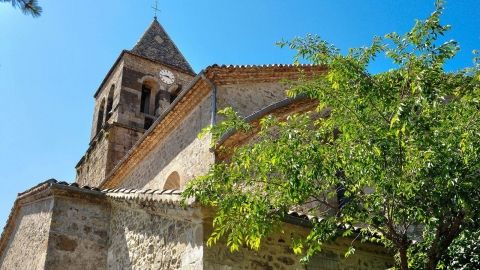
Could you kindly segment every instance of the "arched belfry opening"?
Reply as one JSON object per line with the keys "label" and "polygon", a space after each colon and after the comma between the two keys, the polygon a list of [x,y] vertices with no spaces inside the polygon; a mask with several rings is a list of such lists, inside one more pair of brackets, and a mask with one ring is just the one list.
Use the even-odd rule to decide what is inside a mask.
{"label": "arched belfry opening", "polygon": [[177,171],[173,171],[168,177],[163,187],[164,190],[171,190],[175,189],[176,190],[180,189],[180,185],[181,181],[180,176]]}
{"label": "arched belfry opening", "polygon": [[159,90],[159,84],[156,79],[150,76],[146,76],[141,79],[142,84],[140,100],[140,113],[144,113],[144,129],[149,129],[154,121],[156,106],[156,97]]}
{"label": "arched belfry opening", "polygon": [[143,113],[150,115],[154,115],[155,109],[155,99],[156,95],[159,91],[159,86],[158,82],[152,77],[150,76],[145,76],[142,80],[141,79],[142,83],[140,102],[140,112]]}
{"label": "arched belfry opening", "polygon": [[102,128],[104,123],[105,105],[105,99],[102,99],[102,100],[99,107],[97,115],[96,130],[96,134],[98,134]]}
{"label": "arched belfry opening", "polygon": [[113,106],[114,98],[115,84],[113,84],[110,88],[110,90],[108,94],[106,109],[106,116],[105,121],[108,121],[111,116],[113,113]]}

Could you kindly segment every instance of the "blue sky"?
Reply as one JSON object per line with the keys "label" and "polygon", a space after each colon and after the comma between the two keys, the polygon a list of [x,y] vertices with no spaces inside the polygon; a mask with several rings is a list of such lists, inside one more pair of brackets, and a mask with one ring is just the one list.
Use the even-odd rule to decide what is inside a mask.
{"label": "blue sky", "polygon": [[[53,177],[61,180],[74,181],[75,175],[74,167],[87,148],[91,123],[94,92],[122,49],[131,49],[153,18],[152,0],[94,0],[78,1],[38,0],[45,11],[39,19],[33,19],[12,8],[8,4],[0,3],[0,137],[0,226],[4,224],[13,204],[16,194],[42,181]],[[216,0],[159,0],[159,7],[162,11],[158,16],[160,21],[197,73],[210,64],[250,64],[291,63],[293,53],[287,49],[279,49],[273,44],[282,39],[289,39],[309,33],[317,34],[343,49],[368,45],[372,36],[395,31],[402,33],[411,28],[415,18],[426,18],[433,9],[433,0],[246,0],[238,1]],[[462,49],[455,61],[448,64],[450,69],[471,65],[471,50],[480,48],[480,6],[477,0],[451,0],[447,3],[443,22],[454,26],[447,39],[459,40]],[[372,68],[379,71],[386,68],[386,64],[381,62]]]}

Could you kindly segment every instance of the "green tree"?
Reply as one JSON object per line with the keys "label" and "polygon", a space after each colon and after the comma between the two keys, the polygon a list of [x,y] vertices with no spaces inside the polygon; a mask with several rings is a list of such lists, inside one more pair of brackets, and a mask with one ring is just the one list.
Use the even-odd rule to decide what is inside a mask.
{"label": "green tree", "polygon": [[40,16],[42,12],[42,8],[38,5],[38,1],[36,0],[0,0],[0,2],[9,2],[15,8],[20,8],[23,13],[27,15],[31,15],[33,17],[38,17]]}
{"label": "green tree", "polygon": [[454,241],[450,247],[448,253],[443,259],[445,263],[447,269],[452,269],[473,270],[480,269],[480,230],[477,225],[475,228],[468,228],[463,231]]}
{"label": "green tree", "polygon": [[[196,198],[201,204],[215,208],[214,230],[209,239],[211,245],[224,236],[232,252],[244,245],[257,250],[263,238],[279,228],[287,212],[295,206],[304,205],[309,213],[322,217],[312,221],[312,228],[307,237],[295,239],[293,249],[307,259],[322,249],[321,245],[342,235],[381,243],[395,254],[396,267],[403,269],[437,269],[446,265],[442,260],[452,243],[467,226],[478,223],[480,204],[480,62],[476,56],[472,67],[453,72],[446,72],[444,68],[446,62],[454,58],[460,47],[454,40],[442,42],[450,26],[441,25],[440,18],[444,7],[442,1],[437,1],[435,10],[427,20],[418,20],[410,31],[403,35],[391,33],[383,37],[375,37],[371,46],[351,50],[343,55],[337,48],[313,35],[279,43],[297,51],[296,63],[304,61],[328,67],[328,73],[312,80],[305,79],[295,84],[288,92],[289,96],[306,95],[319,101],[317,112],[291,115],[285,121],[266,116],[260,123],[260,128],[253,143],[236,148],[228,161],[215,164],[208,173],[189,183],[183,196]],[[235,129],[239,132],[254,132],[248,123],[243,122],[232,109],[222,110],[228,120],[208,129],[216,142],[226,130]],[[394,69],[373,75],[368,72],[368,66],[381,54],[392,60]],[[357,236],[353,226],[361,226],[360,232]],[[343,195],[344,199],[335,204],[338,195]],[[354,252],[353,243],[347,254]],[[223,151],[218,144],[216,151]]]}

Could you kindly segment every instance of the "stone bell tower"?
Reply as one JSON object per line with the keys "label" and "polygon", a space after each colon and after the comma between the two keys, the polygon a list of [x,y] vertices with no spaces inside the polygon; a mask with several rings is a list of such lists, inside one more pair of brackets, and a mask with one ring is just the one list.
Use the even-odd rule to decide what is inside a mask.
{"label": "stone bell tower", "polygon": [[95,103],[89,148],[76,166],[77,175],[76,181],[80,186],[87,185],[93,187],[98,187],[121,160],[142,136],[170,105],[195,75],[194,71],[160,24],[156,17],[132,50],[124,50],[117,59],[94,95]]}

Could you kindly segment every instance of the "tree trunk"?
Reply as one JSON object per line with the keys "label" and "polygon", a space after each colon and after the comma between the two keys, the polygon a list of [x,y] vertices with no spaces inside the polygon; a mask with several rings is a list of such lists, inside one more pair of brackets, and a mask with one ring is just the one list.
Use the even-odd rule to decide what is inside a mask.
{"label": "tree trunk", "polygon": [[399,249],[400,261],[400,269],[403,270],[407,270],[409,269],[408,265],[407,248],[403,247]]}
{"label": "tree trunk", "polygon": [[437,229],[436,237],[435,238],[430,249],[427,253],[428,260],[427,262],[426,269],[431,270],[437,269],[437,265],[441,258],[442,254],[446,253],[449,247],[453,241],[461,232],[461,226],[464,220],[465,216],[464,212],[461,211],[451,217],[450,217],[448,221],[441,222]]}
{"label": "tree trunk", "polygon": [[437,263],[438,265],[438,259],[434,258],[429,258],[427,264],[426,269],[431,270],[435,270],[436,268]]}

